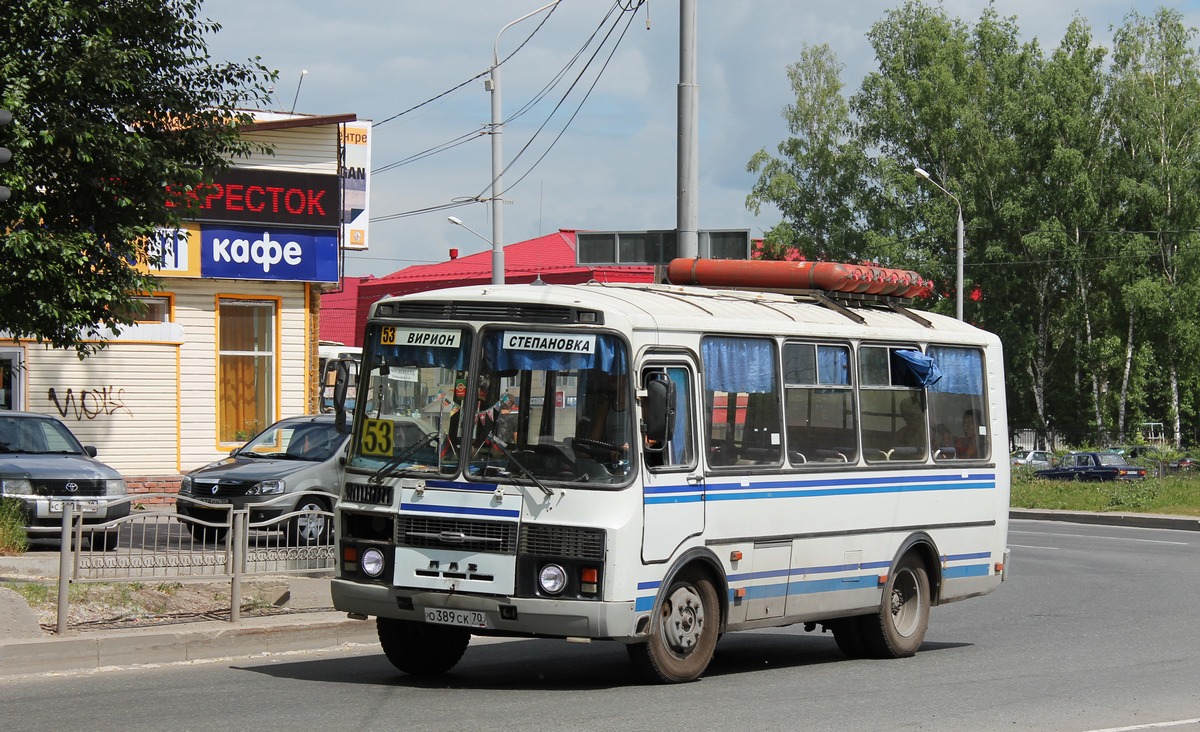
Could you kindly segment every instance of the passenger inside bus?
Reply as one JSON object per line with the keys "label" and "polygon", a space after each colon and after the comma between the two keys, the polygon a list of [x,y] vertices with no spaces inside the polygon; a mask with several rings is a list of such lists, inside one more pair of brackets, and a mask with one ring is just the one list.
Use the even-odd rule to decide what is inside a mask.
{"label": "passenger inside bus", "polygon": [[599,375],[595,394],[597,408],[592,417],[588,438],[592,441],[612,446],[609,457],[613,463],[625,458],[629,450],[628,426],[631,414],[628,409],[628,381],[626,373],[614,374],[598,371]]}
{"label": "passenger inside bus", "polygon": [[962,421],[963,437],[958,439],[955,446],[958,458],[978,458],[981,454],[979,447],[980,436],[979,413],[974,408],[970,408],[963,414]]}

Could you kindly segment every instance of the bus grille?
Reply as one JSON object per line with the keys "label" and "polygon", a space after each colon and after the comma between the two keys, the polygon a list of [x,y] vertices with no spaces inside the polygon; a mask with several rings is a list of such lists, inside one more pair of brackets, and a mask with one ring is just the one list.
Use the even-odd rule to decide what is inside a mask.
{"label": "bus grille", "polygon": [[343,501],[389,506],[392,502],[393,490],[391,486],[356,483],[347,483],[344,488]]}
{"label": "bus grille", "polygon": [[502,554],[514,554],[516,549],[517,523],[512,523],[401,515],[397,517],[395,541],[398,546],[421,548],[455,549]]}
{"label": "bus grille", "polygon": [[605,549],[605,531],[598,529],[536,524],[525,524],[522,529],[520,540],[520,553],[541,556],[603,561]]}

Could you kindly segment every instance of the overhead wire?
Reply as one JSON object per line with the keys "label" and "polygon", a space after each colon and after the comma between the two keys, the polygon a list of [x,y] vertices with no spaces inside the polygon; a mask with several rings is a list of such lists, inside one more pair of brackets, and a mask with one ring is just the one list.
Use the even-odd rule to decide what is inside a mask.
{"label": "overhead wire", "polygon": [[522,49],[538,32],[558,8],[555,4],[541,19],[538,24],[522,42],[510,53],[496,64],[453,87],[427,100],[372,124],[372,128],[379,127],[448,95],[472,82],[489,74],[497,66],[501,66]]}
{"label": "overhead wire", "polygon": [[[620,0],[616,0],[584,44],[535,97],[509,116],[508,122],[528,112],[558,84],[591,44],[618,7],[628,12],[639,9],[646,0],[631,1],[624,6]],[[564,103],[600,53],[616,29],[619,21],[613,23],[592,55],[546,119],[501,173],[507,172],[530,147]],[[633,13],[608,55],[585,95],[566,123],[539,158],[508,189],[514,187],[527,177],[549,153],[581,110],[618,48],[634,17]],[[469,205],[487,200],[482,196],[486,189],[480,194],[471,198],[370,218],[371,222],[387,221]],[[473,132],[383,167],[388,171],[399,166],[466,143],[485,133]],[[526,44],[548,19],[548,14],[518,48],[504,58],[505,62]],[[400,115],[395,115],[384,122]]]}
{"label": "overhead wire", "polygon": [[[546,157],[565,133],[584,105],[607,68],[626,34],[635,16],[631,13],[624,28],[588,89],[563,127],[543,152],[524,173],[515,181],[506,187],[506,191],[511,190],[521,183]],[[507,172],[526,150],[530,147],[537,136],[565,101],[566,94],[555,108],[547,119],[525,146],[521,150],[509,165],[503,171]],[[615,29],[616,23],[588,63],[588,67]],[[582,71],[580,76],[567,92],[568,95],[582,76]]]}

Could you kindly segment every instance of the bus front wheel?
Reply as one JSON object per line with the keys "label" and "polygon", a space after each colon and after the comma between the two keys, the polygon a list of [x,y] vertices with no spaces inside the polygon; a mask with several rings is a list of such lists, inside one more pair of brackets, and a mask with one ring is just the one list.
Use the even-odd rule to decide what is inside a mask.
{"label": "bus front wheel", "polygon": [[454,667],[464,654],[470,640],[470,633],[464,628],[426,624],[421,622],[377,617],[377,631],[381,646],[388,660],[400,671],[414,676],[430,676],[444,674]]}
{"label": "bus front wheel", "polygon": [[930,585],[926,568],[919,557],[911,553],[905,556],[894,569],[888,579],[878,614],[859,617],[865,647],[872,656],[879,658],[900,658],[914,655],[922,643],[928,627],[928,618],[931,605]]}
{"label": "bus front wheel", "polygon": [[651,626],[648,641],[627,646],[628,653],[639,674],[649,681],[660,683],[676,683],[694,680],[704,672],[712,659],[719,633],[720,609],[717,593],[711,580],[707,576],[683,574],[674,580],[663,597]]}

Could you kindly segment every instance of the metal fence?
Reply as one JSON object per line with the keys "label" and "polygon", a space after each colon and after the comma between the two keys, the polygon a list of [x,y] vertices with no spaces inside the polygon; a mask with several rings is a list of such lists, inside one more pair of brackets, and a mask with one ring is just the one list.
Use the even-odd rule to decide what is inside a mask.
{"label": "metal fence", "polygon": [[[69,611],[69,585],[75,583],[213,578],[230,580],[230,622],[240,622],[242,580],[250,575],[323,574],[331,572],[335,565],[332,510],[281,510],[278,504],[313,506],[317,501],[297,500],[298,495],[317,498],[326,506],[335,506],[337,495],[317,490],[299,494],[293,493],[236,508],[232,504],[198,500],[170,493],[136,494],[108,505],[131,504],[130,515],[100,523],[85,523],[87,515],[76,511],[71,501],[63,501],[57,616],[57,633],[65,633]],[[307,539],[295,528],[303,523],[326,527]],[[182,514],[174,507],[180,503],[202,509],[204,518]],[[141,502],[158,498],[173,499],[176,503],[143,510]]]}

